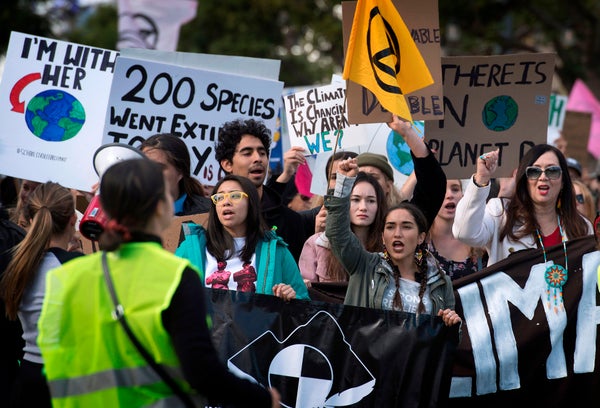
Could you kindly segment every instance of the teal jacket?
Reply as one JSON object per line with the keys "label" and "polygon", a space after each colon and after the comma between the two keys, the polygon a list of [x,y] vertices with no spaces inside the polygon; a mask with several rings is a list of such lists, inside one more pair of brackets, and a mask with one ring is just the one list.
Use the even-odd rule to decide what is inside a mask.
{"label": "teal jacket", "polygon": [[[273,295],[272,287],[280,282],[291,285],[295,291],[297,299],[310,300],[307,289],[296,263],[285,242],[272,231],[268,231],[262,240],[258,242],[256,249],[256,271],[257,275],[256,288],[256,293]],[[206,256],[206,231],[201,225],[190,223],[183,223],[183,229],[185,237],[176,250],[175,255],[188,259],[198,269],[203,283],[205,278]]]}

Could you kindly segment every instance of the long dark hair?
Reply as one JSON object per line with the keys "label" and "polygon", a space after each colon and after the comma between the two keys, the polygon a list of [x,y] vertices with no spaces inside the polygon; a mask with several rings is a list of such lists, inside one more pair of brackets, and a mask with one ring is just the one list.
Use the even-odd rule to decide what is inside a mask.
{"label": "long dark hair", "polygon": [[[241,252],[240,257],[244,263],[250,262],[259,240],[264,238],[268,228],[262,216],[260,208],[260,201],[257,189],[251,181],[245,177],[229,174],[222,178],[215,186],[213,190],[213,194],[217,193],[221,185],[226,181],[234,181],[240,184],[242,191],[248,195],[248,211],[246,221],[246,237],[245,244]],[[207,250],[212,255],[220,262],[231,258],[238,255],[234,253],[234,239],[224,227],[218,217],[215,205],[212,205],[209,211],[207,230]]]}
{"label": "long dark hair", "polygon": [[[416,281],[420,283],[418,313],[425,312],[425,307],[423,301],[423,296],[427,287],[427,275],[428,265],[427,261],[428,255],[426,240],[424,240],[422,244],[418,244],[415,249],[415,262],[417,266],[417,271],[415,275]],[[412,216],[417,226],[419,234],[428,232],[428,222],[426,217],[422,211],[415,205],[406,201],[398,204],[390,208],[385,215],[385,221],[389,214],[396,210],[401,209],[408,211]],[[396,288],[393,301],[393,306],[399,310],[403,309],[402,299],[399,292],[401,275],[398,267],[394,264],[390,258],[386,256],[386,260],[391,267],[393,272]]]}
{"label": "long dark hair", "polygon": [[117,249],[122,243],[130,240],[132,233],[144,231],[152,218],[159,202],[166,199],[166,187],[161,165],[148,159],[131,159],[118,162],[109,167],[102,176],[100,184],[100,202],[104,211],[111,219],[99,239],[99,244],[101,248],[109,251]]}
{"label": "long dark hair", "polygon": [[365,182],[369,183],[374,189],[376,194],[377,210],[373,223],[368,227],[368,236],[365,248],[371,252],[380,252],[383,250],[383,246],[381,237],[381,233],[383,230],[385,219],[387,212],[387,203],[384,191],[378,181],[371,175],[364,172],[359,172],[356,177],[352,191],[354,190],[354,187],[360,183]]}
{"label": "long dark hair", "polygon": [[534,205],[528,190],[528,180],[525,174],[527,167],[532,165],[540,156],[548,152],[553,152],[557,157],[562,173],[562,187],[556,205],[556,210],[561,219],[561,224],[567,235],[571,239],[587,235],[589,231],[584,219],[577,210],[573,185],[565,158],[561,151],[552,145],[540,144],[531,148],[523,157],[520,162],[515,176],[516,182],[515,192],[506,207],[506,221],[500,232],[500,239],[507,237],[515,241],[527,235],[534,235],[538,227],[534,209]]}
{"label": "long dark hair", "polygon": [[[369,226],[367,240],[365,244],[365,249],[370,252],[381,252],[383,248],[381,237],[381,232],[383,231],[384,221],[387,210],[387,202],[382,188],[378,181],[371,175],[364,172],[359,172],[356,177],[352,190],[354,192],[354,187],[363,182],[369,183],[373,187],[375,191],[377,206],[377,211],[373,223]],[[348,280],[348,273],[330,250],[327,257],[328,259],[328,274],[331,279],[337,281],[344,281]],[[351,224],[351,229],[354,230],[354,228]]]}
{"label": "long dark hair", "polygon": [[[178,184],[180,194],[186,193],[188,195],[199,195],[204,196],[204,189],[200,182],[195,178],[191,176],[191,161],[189,151],[184,141],[174,134],[166,133],[152,135],[143,141],[140,146],[140,150],[144,150],[157,149],[162,151],[166,154],[168,162],[183,175]],[[174,201],[180,197],[173,197]]]}
{"label": "long dark hair", "polygon": [[3,276],[0,287],[0,294],[6,304],[6,313],[9,318],[16,319],[18,308],[26,288],[33,280],[38,272],[40,264],[53,236],[60,235],[66,231],[75,212],[74,198],[70,190],[54,182],[47,182],[37,186],[25,204],[26,212],[33,219],[25,237],[14,249],[14,255]]}

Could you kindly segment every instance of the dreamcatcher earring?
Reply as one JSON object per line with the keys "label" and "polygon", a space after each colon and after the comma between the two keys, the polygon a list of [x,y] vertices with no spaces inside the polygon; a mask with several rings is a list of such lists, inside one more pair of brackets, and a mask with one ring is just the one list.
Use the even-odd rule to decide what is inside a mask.
{"label": "dreamcatcher earring", "polygon": [[415,251],[414,258],[416,263],[418,267],[421,267],[424,259],[424,252],[421,244],[419,244],[416,249]]}
{"label": "dreamcatcher earring", "polygon": [[389,254],[386,247],[385,246],[385,242],[383,245],[383,255],[385,260],[389,262],[390,260]]}

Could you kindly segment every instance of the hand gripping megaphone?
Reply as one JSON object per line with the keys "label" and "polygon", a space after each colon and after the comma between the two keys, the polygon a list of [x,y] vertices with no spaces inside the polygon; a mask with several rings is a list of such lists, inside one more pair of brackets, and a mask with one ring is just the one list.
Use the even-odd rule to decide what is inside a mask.
{"label": "hand gripping megaphone", "polygon": [[[93,158],[93,165],[95,171],[100,178],[109,167],[118,162],[129,159],[138,159],[147,157],[139,150],[126,144],[118,143],[111,143],[100,146],[96,151]],[[79,224],[79,230],[82,235],[88,239],[93,241],[97,241],[100,235],[104,230],[105,224],[108,220],[107,216],[100,207],[99,188],[87,207]]]}

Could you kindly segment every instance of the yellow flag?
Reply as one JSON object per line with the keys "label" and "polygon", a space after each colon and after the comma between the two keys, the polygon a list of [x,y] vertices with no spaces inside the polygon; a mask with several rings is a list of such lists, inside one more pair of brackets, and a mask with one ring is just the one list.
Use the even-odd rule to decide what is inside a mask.
{"label": "yellow flag", "polygon": [[343,78],[352,80],[370,90],[385,109],[403,118],[412,122],[412,117],[404,95],[431,85],[434,81],[426,64],[400,15],[391,0],[358,0],[355,12],[345,60]]}

